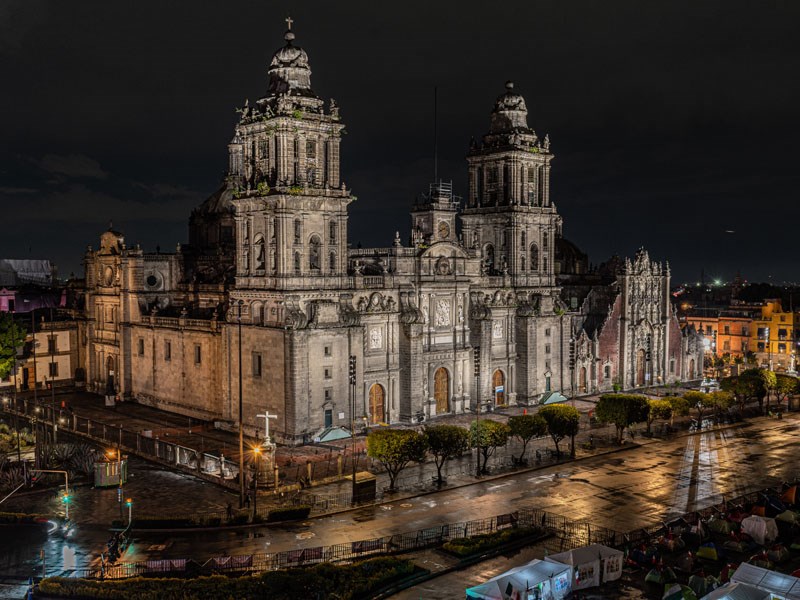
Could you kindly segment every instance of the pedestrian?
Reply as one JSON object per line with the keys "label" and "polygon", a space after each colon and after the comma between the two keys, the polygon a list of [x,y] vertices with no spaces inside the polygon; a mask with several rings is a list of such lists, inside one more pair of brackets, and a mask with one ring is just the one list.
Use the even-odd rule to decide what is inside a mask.
{"label": "pedestrian", "polygon": [[546,512],[543,512],[541,519],[541,527],[544,528],[546,524]]}
{"label": "pedestrian", "polygon": [[226,512],[227,518],[228,520],[232,520],[233,516],[233,508],[231,502],[228,502],[226,508]]}
{"label": "pedestrian", "polygon": [[250,494],[247,494],[245,497],[245,505],[248,510],[250,507]]}

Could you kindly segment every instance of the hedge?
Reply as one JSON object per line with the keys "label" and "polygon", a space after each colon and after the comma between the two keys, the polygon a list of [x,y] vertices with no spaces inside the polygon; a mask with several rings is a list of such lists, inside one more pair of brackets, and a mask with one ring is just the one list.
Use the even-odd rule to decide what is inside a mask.
{"label": "hedge", "polygon": [[446,551],[456,556],[462,557],[480,553],[508,543],[521,538],[533,536],[541,532],[539,529],[530,527],[521,527],[519,528],[509,528],[487,534],[481,534],[467,538],[463,538],[452,540],[443,544],[442,548]]}
{"label": "hedge", "polygon": [[[159,517],[134,517],[132,521],[132,529],[176,529],[198,527],[216,527],[226,525],[243,525],[249,522],[249,514],[238,511],[231,519],[225,520],[218,516]],[[304,519],[310,515],[311,507],[307,505],[293,507],[279,508],[270,511],[266,518],[266,522],[277,522]],[[123,528],[127,526],[127,520],[114,520],[112,526],[118,528]],[[257,515],[253,519],[253,523],[259,523],[264,521],[261,516]]]}
{"label": "hedge", "polygon": [[123,600],[188,600],[213,598],[245,600],[249,599],[268,598],[275,600],[293,600],[300,598],[332,597],[334,593],[343,600],[369,597],[379,590],[401,579],[411,576],[420,570],[410,561],[391,557],[382,557],[348,565],[319,564],[309,568],[267,572],[259,575],[230,578],[219,575],[192,579],[160,578],[135,578],[124,580],[101,581],[58,577],[44,579],[39,586],[40,593],[49,596],[63,598],[113,598]]}
{"label": "hedge", "polygon": [[33,524],[49,520],[53,518],[52,516],[41,514],[28,514],[22,513],[0,512],[0,524]]}
{"label": "hedge", "polygon": [[272,522],[304,519],[308,517],[312,508],[308,504],[294,507],[278,508],[270,511],[267,518],[267,522]]}

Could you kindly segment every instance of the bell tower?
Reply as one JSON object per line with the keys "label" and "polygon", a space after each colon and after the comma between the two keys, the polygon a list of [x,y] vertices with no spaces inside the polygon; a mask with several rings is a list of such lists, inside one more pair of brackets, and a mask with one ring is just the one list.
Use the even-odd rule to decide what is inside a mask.
{"label": "bell tower", "polygon": [[541,139],[527,124],[527,108],[524,98],[515,92],[513,82],[508,81],[505,93],[498,97],[491,115],[489,133],[478,143],[473,140],[467,158],[469,173],[469,188],[466,206],[462,214],[464,245],[481,251],[485,273],[490,275],[510,274],[515,285],[554,286],[554,244],[556,235],[560,235],[561,219],[550,199],[550,165],[552,158],[549,135]]}
{"label": "bell tower", "polygon": [[344,126],[340,119],[338,106],[332,98],[327,104],[311,89],[311,72],[307,52],[294,44],[295,34],[291,28],[292,20],[287,18],[286,45],[275,52],[268,69],[268,92],[252,106],[248,102],[239,110],[241,117],[229,146],[229,167],[226,181],[234,208],[237,245],[236,270],[237,288],[284,289],[339,285],[347,270],[347,206],[354,199],[340,179],[340,144]]}
{"label": "bell tower", "polygon": [[447,183],[440,181],[436,183],[430,184],[428,194],[422,194],[414,204],[411,212],[412,222],[412,246],[429,245],[441,241],[457,242],[458,238],[456,230],[456,215],[459,208],[461,199],[453,194],[451,181]]}

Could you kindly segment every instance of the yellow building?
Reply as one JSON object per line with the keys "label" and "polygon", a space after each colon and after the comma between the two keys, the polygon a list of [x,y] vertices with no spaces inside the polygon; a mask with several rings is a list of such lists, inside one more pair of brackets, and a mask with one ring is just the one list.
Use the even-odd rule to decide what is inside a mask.
{"label": "yellow building", "polygon": [[761,310],[760,318],[755,318],[751,329],[750,344],[750,351],[754,353],[758,364],[775,371],[795,371],[798,334],[800,334],[800,314],[791,312],[784,312],[780,299],[765,300]]}

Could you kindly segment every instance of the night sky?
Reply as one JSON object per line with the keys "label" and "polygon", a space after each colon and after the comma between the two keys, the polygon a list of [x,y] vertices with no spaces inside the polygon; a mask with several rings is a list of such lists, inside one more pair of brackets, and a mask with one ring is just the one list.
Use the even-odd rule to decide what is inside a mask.
{"label": "night sky", "polygon": [[292,13],[297,43],[309,52],[313,88],[322,98],[336,98],[348,133],[343,142],[343,179],[359,199],[351,206],[350,241],[368,246],[390,246],[396,229],[407,240],[410,204],[433,178],[433,96],[439,87],[439,174],[466,195],[466,153],[470,137],[486,133],[492,104],[510,78],[527,101],[530,127],[551,138],[554,155],[552,197],[564,219],[564,234],[599,263],[613,254],[631,255],[643,244],[654,258],[670,260],[675,279],[732,278],[739,269],[748,280],[797,281],[798,169],[800,162],[800,2],[681,1],[369,2],[51,2],[4,0],[0,5],[0,201],[2,205],[0,258],[50,258],[59,265],[61,275],[82,274],[81,254],[112,221],[130,243],[170,251],[187,239],[188,213],[218,187],[227,165],[227,145],[238,117],[234,109],[266,94],[266,69],[274,51],[283,45],[286,13]]}

